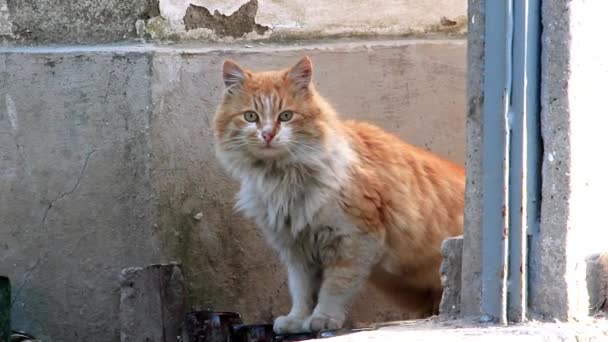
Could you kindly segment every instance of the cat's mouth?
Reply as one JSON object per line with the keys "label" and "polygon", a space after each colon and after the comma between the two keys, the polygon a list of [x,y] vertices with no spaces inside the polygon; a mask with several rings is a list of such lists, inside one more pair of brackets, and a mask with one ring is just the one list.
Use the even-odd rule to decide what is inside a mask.
{"label": "cat's mouth", "polygon": [[271,142],[258,145],[255,149],[254,153],[260,157],[266,159],[275,159],[283,156],[287,154],[287,150],[276,144]]}

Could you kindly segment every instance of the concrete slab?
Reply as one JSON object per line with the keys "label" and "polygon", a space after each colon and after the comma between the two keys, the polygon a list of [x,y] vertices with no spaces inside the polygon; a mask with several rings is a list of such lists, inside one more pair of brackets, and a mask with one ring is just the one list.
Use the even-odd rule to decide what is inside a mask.
{"label": "concrete slab", "polygon": [[546,323],[542,324],[537,322],[507,326],[483,325],[461,320],[447,321],[430,320],[424,321],[413,321],[398,323],[377,330],[361,332],[327,339],[327,342],[343,342],[374,341],[390,342],[397,341],[419,342],[434,341],[452,341],[456,342],[485,341],[507,342],[514,341],[538,342],[558,341],[562,342],[603,341],[608,341],[608,322],[601,319],[580,323]]}

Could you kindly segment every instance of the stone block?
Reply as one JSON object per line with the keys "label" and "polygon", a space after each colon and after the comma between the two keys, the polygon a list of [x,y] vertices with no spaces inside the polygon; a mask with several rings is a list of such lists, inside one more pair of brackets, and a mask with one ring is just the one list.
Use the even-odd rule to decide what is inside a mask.
{"label": "stone block", "polygon": [[132,0],[128,1],[116,0],[101,1],[97,0],[67,1],[43,0],[6,0],[9,13],[5,19],[12,28],[11,36],[20,41],[40,43],[105,43],[125,40],[136,36],[135,24],[137,20],[150,18],[159,14],[159,5],[158,0]]}
{"label": "stone block", "polygon": [[123,270],[120,275],[120,342],[133,342],[137,341],[156,342],[177,342],[186,311],[185,294],[185,289],[181,265],[174,263],[153,265],[141,268],[128,268]]}
{"label": "stone block", "polygon": [[449,317],[457,316],[460,312],[461,288],[462,272],[463,236],[458,236],[445,239],[442,244],[441,249],[444,258],[440,268],[441,281],[443,288],[443,293],[440,305],[440,314]]}
{"label": "stone block", "polygon": [[608,253],[602,253],[604,254],[595,255],[587,259],[587,287],[589,294],[589,302],[590,314],[596,314],[600,312],[608,313]]}

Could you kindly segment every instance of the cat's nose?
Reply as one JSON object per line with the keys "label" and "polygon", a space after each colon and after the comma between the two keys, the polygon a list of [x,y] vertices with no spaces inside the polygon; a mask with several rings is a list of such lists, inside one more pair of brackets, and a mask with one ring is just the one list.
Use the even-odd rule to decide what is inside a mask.
{"label": "cat's nose", "polygon": [[270,143],[274,137],[274,133],[272,130],[262,131],[262,136],[264,140],[266,143]]}

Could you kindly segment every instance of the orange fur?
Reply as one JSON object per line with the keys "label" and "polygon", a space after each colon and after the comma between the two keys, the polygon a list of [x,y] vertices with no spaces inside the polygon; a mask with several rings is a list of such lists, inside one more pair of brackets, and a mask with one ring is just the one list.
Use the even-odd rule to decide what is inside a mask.
{"label": "orange fur", "polygon": [[[439,269],[442,258],[440,247],[443,238],[462,234],[464,201],[465,173],[462,167],[429,152],[409,144],[371,124],[351,121],[341,121],[334,110],[318,93],[310,82],[311,64],[306,57],[295,67],[283,70],[257,73],[242,69],[229,60],[224,66],[224,77],[227,87],[224,99],[217,111],[214,122],[218,155],[228,169],[242,179],[256,172],[266,177],[278,177],[276,186],[268,186],[268,192],[287,184],[294,192],[303,191],[309,179],[317,177],[320,189],[331,194],[335,185],[338,206],[361,234],[371,237],[382,247],[377,262],[370,266],[368,279],[419,318],[436,312],[441,294]],[[323,269],[335,275],[335,281],[328,285],[327,289],[346,288],[358,274],[345,272],[359,264],[358,251],[345,252],[338,249],[339,242],[318,247]],[[284,141],[271,148],[264,149],[259,140],[259,130],[271,124],[273,134],[285,134]],[[255,129],[243,119],[243,112],[263,110],[271,114],[256,123]],[[294,117],[288,122],[281,122],[275,118],[284,110],[293,111]],[[333,165],[330,171],[322,170],[322,166],[341,158],[345,167]],[[246,206],[257,197],[252,195],[242,200]],[[325,181],[328,172],[334,177],[337,181]],[[228,155],[238,150],[239,154],[228,161]],[[259,109],[264,101],[273,108]],[[252,208],[250,216],[257,218],[257,212]],[[309,150],[303,150],[299,144],[305,144]],[[267,222],[261,219],[257,223],[262,226]]]}
{"label": "orange fur", "polygon": [[[444,238],[462,234],[464,202],[465,172],[462,167],[426,151],[406,143],[372,125],[349,121],[344,124],[342,129],[349,137],[359,156],[359,161],[354,168],[351,184],[342,191],[342,207],[358,222],[361,228],[382,235],[390,252],[372,274],[371,282],[395,298],[404,306],[426,315],[437,310],[441,293],[439,269],[442,258],[440,247]],[[416,293],[428,291],[432,300],[427,301],[427,297],[421,297],[428,305],[413,300],[407,293]],[[400,300],[405,295],[408,300]]]}

